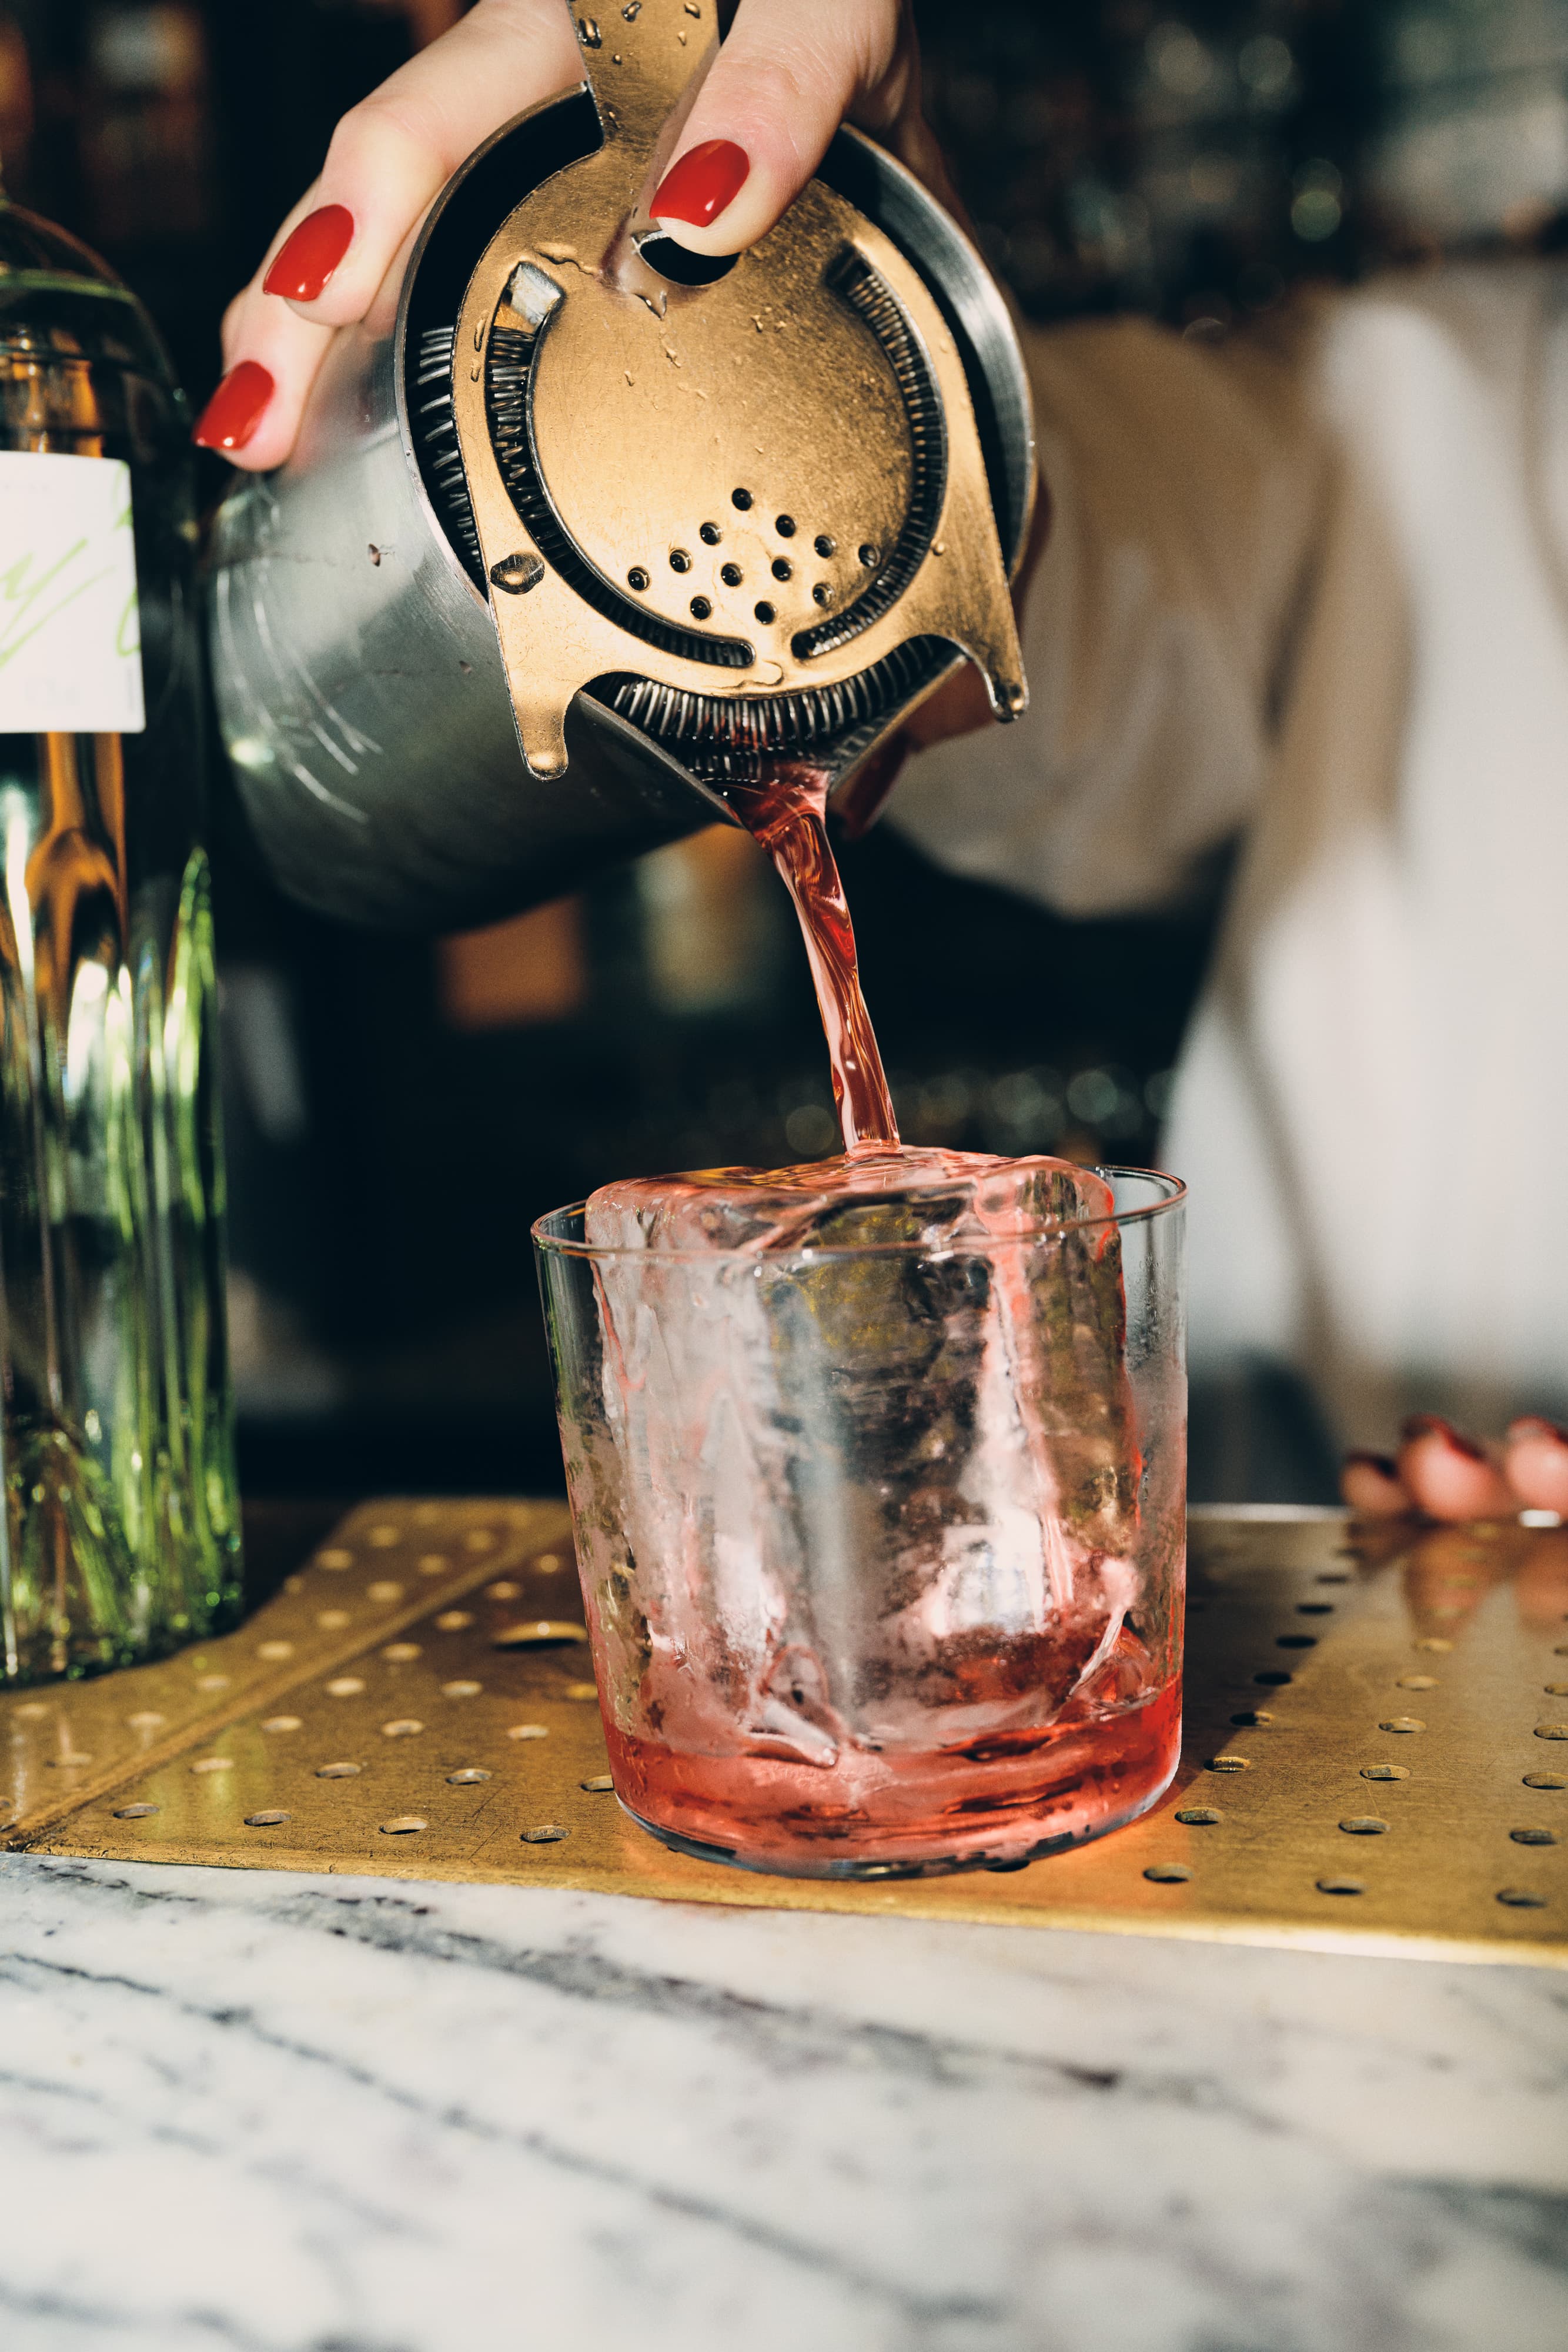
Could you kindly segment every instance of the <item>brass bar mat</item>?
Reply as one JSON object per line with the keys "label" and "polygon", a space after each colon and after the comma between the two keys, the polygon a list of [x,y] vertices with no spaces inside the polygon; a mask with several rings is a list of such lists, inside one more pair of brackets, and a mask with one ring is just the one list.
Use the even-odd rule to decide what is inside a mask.
{"label": "brass bar mat", "polygon": [[556,1580],[569,1596],[563,1613],[580,1617],[567,1511],[557,1504],[460,1502],[365,1506],[239,1631],[157,1664],[79,1682],[0,1695],[0,1832],[9,1846],[26,1845],[94,1800],[184,1756],[193,1743],[211,1744],[230,1724],[282,1711],[297,1684],[314,1689],[368,1648],[395,1637],[425,1614],[555,1545],[561,1557]]}
{"label": "brass bar mat", "polygon": [[1177,1785],[1153,1815],[1104,1841],[1019,1870],[872,1885],[761,1877],[671,1853],[636,1828],[611,1794],[563,1509],[544,1504],[380,1502],[360,1509],[241,1633],[182,1659],[62,1691],[0,1699],[0,1755],[10,1747],[10,1846],[49,1854],[577,1887],[667,1899],[1134,1932],[1343,1949],[1568,1964],[1568,1530],[1498,1523],[1440,1530],[1354,1528],[1338,1513],[1195,1514],[1192,1525],[1186,1745]]}

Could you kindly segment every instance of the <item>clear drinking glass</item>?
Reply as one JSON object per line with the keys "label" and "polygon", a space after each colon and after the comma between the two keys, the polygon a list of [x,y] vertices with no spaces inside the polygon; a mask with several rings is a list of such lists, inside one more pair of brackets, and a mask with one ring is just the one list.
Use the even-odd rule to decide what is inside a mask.
{"label": "clear drinking glass", "polygon": [[1162,1173],[1106,1169],[1114,1213],[1059,1222],[1007,1237],[793,1245],[778,1251],[605,1249],[585,1240],[585,1203],[555,1212],[535,1226],[580,1573],[615,1790],[632,1815],[666,1843],[706,1858],[789,1874],[870,1877],[1014,1864],[1100,1834],[1145,1812],[1168,1785],[1178,1759],[1185,1545],[1186,1399],[1182,1185]]}

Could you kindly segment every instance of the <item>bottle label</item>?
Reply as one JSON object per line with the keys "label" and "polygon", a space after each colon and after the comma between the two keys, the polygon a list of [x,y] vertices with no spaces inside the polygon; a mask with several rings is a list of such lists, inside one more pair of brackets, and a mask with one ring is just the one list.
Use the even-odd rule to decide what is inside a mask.
{"label": "bottle label", "polygon": [[145,723],[130,467],[123,462],[57,454],[0,452],[0,732],[142,732]]}

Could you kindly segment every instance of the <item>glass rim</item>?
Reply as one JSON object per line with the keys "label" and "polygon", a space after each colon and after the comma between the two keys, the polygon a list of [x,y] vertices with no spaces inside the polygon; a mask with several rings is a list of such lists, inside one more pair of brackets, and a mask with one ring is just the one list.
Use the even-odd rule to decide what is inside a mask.
{"label": "glass rim", "polygon": [[810,1243],[777,1248],[653,1249],[575,1240],[544,1230],[556,1220],[584,1214],[586,1198],[543,1213],[531,1224],[530,1234],[537,1251],[563,1257],[601,1261],[628,1259],[642,1263],[719,1263],[746,1261],[759,1265],[791,1260],[836,1261],[857,1257],[984,1255],[1007,1248],[1032,1244],[1067,1235],[1146,1223],[1181,1209],[1188,1196],[1186,1182],[1164,1171],[1099,1163],[1087,1171],[1107,1180],[1133,1177],[1166,1189],[1161,1198],[1103,1216],[1072,1218],[1039,1224],[1017,1233],[956,1242],[942,1249],[919,1240],[844,1244]]}

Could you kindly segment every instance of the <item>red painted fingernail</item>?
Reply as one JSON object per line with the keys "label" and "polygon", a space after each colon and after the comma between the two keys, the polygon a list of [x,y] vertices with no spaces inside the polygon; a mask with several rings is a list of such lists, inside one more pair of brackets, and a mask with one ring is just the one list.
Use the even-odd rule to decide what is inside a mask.
{"label": "red painted fingernail", "polygon": [[1450,1423],[1439,1416],[1421,1414],[1410,1417],[1404,1424],[1401,1433],[1403,1440],[1408,1443],[1424,1436],[1435,1435],[1453,1450],[1472,1460],[1484,1461],[1488,1458],[1482,1446],[1455,1430]]}
{"label": "red painted fingernail", "polygon": [[264,279],[264,292],[300,302],[312,302],[319,297],[341,263],[355,233],[352,214],[341,205],[330,205],[315,210],[297,226],[276,257]]}
{"label": "red painted fingernail", "polygon": [[1346,1466],[1360,1465],[1370,1467],[1382,1476],[1391,1481],[1397,1480],[1397,1466],[1394,1458],[1385,1454],[1367,1450],[1353,1449],[1347,1452],[1344,1457]]}
{"label": "red painted fingernail", "polygon": [[1510,1424],[1507,1434],[1511,1441],[1525,1436],[1548,1438],[1562,1444],[1568,1444],[1568,1431],[1541,1416],[1531,1415],[1519,1418]]}
{"label": "red painted fingernail", "polygon": [[193,439],[200,446],[228,454],[244,448],[251,438],[273,396],[276,386],[272,373],[257,362],[247,361],[240,362],[223,378],[194,428]]}
{"label": "red painted fingernail", "polygon": [[728,207],[748,177],[750,166],[746,151],[731,141],[716,140],[700,143],[679,159],[664,179],[650,204],[650,215],[656,220],[674,219],[706,228]]}

